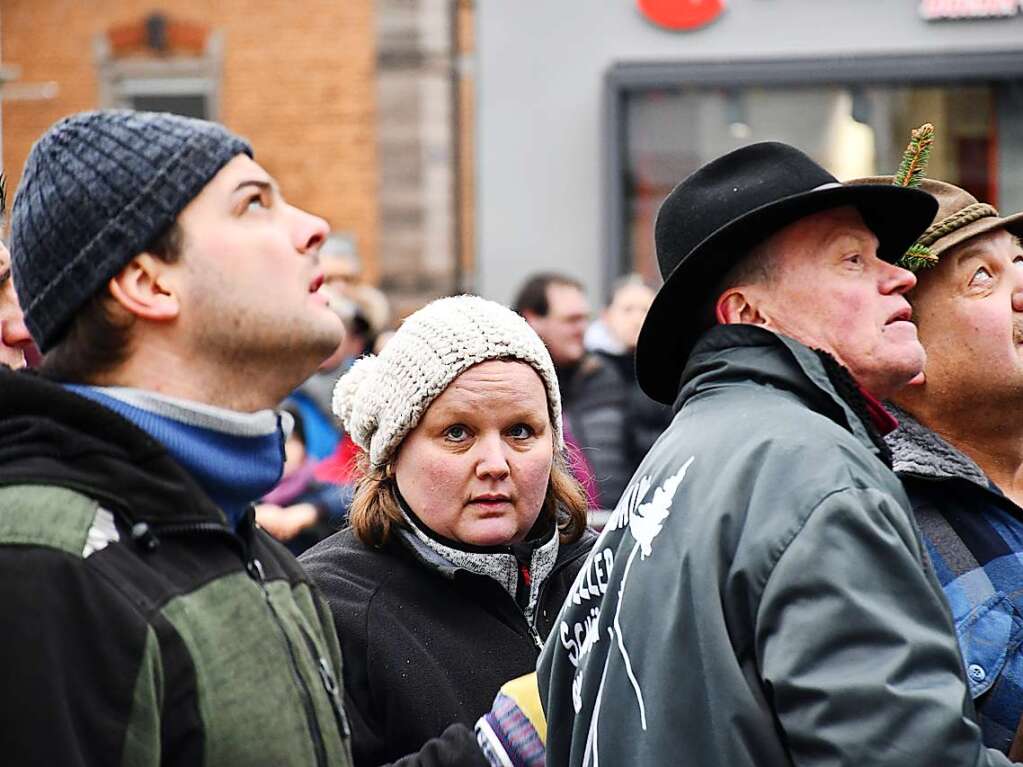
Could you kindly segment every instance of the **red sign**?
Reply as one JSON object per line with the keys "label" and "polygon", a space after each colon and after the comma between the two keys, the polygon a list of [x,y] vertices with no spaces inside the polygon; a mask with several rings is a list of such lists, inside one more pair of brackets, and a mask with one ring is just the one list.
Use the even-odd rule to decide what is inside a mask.
{"label": "red sign", "polygon": [[685,30],[698,28],[715,20],[724,10],[726,0],[637,0],[639,10],[650,20],[660,26],[673,30]]}
{"label": "red sign", "polygon": [[997,17],[1010,17],[1018,14],[1021,4],[1021,0],[922,0],[920,6],[920,13],[923,18],[929,20],[974,18]]}

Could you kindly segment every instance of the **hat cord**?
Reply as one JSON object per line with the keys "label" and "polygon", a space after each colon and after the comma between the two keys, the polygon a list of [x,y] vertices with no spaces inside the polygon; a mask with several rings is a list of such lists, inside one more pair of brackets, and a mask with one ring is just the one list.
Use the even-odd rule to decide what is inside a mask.
{"label": "hat cord", "polygon": [[1000,216],[997,209],[987,203],[974,203],[929,227],[917,241],[916,245],[928,246],[945,236],[975,221],[991,216],[996,217]]}

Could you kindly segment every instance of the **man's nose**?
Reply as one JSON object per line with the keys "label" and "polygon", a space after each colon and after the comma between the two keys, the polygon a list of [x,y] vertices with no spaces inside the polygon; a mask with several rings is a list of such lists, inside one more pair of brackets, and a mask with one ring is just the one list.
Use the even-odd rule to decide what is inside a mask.
{"label": "man's nose", "polygon": [[292,208],[295,218],[293,229],[296,249],[303,254],[317,254],[320,247],[326,239],[330,229],[326,221],[319,217],[297,208]]}
{"label": "man's nose", "polygon": [[912,271],[893,264],[884,263],[884,274],[882,278],[882,292],[886,293],[905,294],[914,288],[917,283],[917,277]]}
{"label": "man's nose", "polygon": [[1012,294],[1012,307],[1013,311],[1023,313],[1023,274],[1020,274],[1016,279]]}
{"label": "man's nose", "polygon": [[13,348],[23,348],[28,346],[33,342],[24,320],[23,316],[19,310],[13,316],[4,318],[0,322],[0,337],[5,346]]}

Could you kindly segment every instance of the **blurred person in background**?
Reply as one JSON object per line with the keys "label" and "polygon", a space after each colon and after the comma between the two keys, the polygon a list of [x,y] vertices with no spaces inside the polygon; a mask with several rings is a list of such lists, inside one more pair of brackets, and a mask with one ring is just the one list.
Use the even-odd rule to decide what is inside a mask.
{"label": "blurred person in background", "polygon": [[616,370],[627,393],[623,426],[623,439],[630,476],[635,471],[642,459],[671,422],[672,412],[670,406],[656,402],[646,395],[638,385],[635,372],[635,351],[641,327],[656,292],[637,274],[629,274],[614,283],[611,300],[599,319],[587,329],[585,340],[587,350],[608,363]]}
{"label": "blurred person in background", "polygon": [[334,271],[335,277],[330,286],[325,282],[323,289],[330,299],[330,304],[345,325],[345,337],[335,351],[321,364],[319,369],[290,395],[289,402],[299,409],[304,420],[307,452],[316,460],[328,458],[339,448],[342,432],[331,411],[331,394],[338,378],[345,372],[358,357],[370,351],[377,335],[390,321],[389,303],[383,293],[373,286],[355,282],[349,268],[354,256],[348,250],[325,261]]}
{"label": "blurred person in background", "polygon": [[0,698],[5,765],[350,765],[348,724],[339,695],[340,651],[326,607],[293,556],[254,523],[250,505],[278,482],[283,464],[282,418],[273,407],[339,345],[344,328],[321,294],[317,251],[327,232],[325,221],[288,204],[244,140],[214,123],[166,114],[111,110],[76,114],[54,124],[30,151],[12,210],[11,259],[25,322],[45,356],[39,376],[0,369],[0,594],[6,664]]}
{"label": "blurred person in background", "polygon": [[388,342],[393,338],[395,331],[391,329],[389,329],[379,333],[373,343],[372,354],[379,355]]}
{"label": "blurred person in background", "polygon": [[[315,479],[325,483],[330,483],[348,488],[353,486],[357,473],[357,459],[359,448],[348,433],[341,430],[341,437],[334,451],[315,466]],[[385,330],[377,335],[373,341],[371,352],[378,356],[394,334],[394,330]],[[348,370],[350,364],[343,369]],[[356,360],[352,357],[351,364]]]}
{"label": "blurred person in background", "polygon": [[592,484],[588,489],[593,507],[609,509],[615,506],[631,474],[624,439],[627,389],[613,365],[585,351],[584,337],[590,317],[590,306],[580,282],[563,274],[542,273],[529,277],[520,289],[513,305],[515,311],[522,315],[547,346],[555,366],[563,400],[566,439],[570,445],[573,473],[585,486],[595,479],[597,496],[593,498]]}
{"label": "blurred person in background", "polygon": [[[887,437],[895,470],[903,482],[952,613],[969,683],[986,744],[1008,753],[1023,714],[1023,418],[1023,300],[1023,212],[1004,218],[960,187],[926,178],[919,187],[939,199],[940,208],[918,244],[927,250],[928,260],[911,262],[919,281],[908,297],[927,360],[922,376],[892,396],[889,406],[900,426]],[[859,183],[891,183],[891,178],[872,178]],[[1023,759],[1019,743],[1012,757]]]}
{"label": "blurred person in background", "polygon": [[16,370],[26,365],[25,353],[32,343],[13,284],[9,251],[6,246],[7,230],[7,209],[6,176],[0,172],[0,364]]}
{"label": "blurred person in background", "polygon": [[500,305],[471,295],[436,300],[407,318],[378,357],[364,357],[339,381],[334,400],[337,413],[360,449],[360,474],[350,516],[351,526],[303,554],[302,563],[327,597],[343,647],[345,684],[356,764],[367,767],[419,748],[429,737],[449,725],[438,752],[448,764],[486,765],[470,728],[488,709],[502,683],[534,670],[538,652],[595,536],[586,527],[584,492],[565,470],[557,377],[546,347],[521,317]]}
{"label": "blurred person in background", "polygon": [[338,234],[331,234],[326,239],[321,249],[321,264],[324,274],[324,285],[333,295],[346,296],[351,288],[356,285],[362,284],[362,264],[353,244],[348,238]]}
{"label": "blurred person in background", "polygon": [[[584,337],[584,345],[587,350],[602,352],[609,356],[619,356],[630,355],[634,352],[642,324],[656,292],[646,284],[641,275],[633,273],[620,278],[613,283],[610,301],[598,318],[587,327]],[[623,370],[634,377],[634,372],[631,367]]]}
{"label": "blurred person in background", "polygon": [[296,555],[343,527],[346,521],[352,495],[352,485],[321,482],[316,476],[318,462],[307,452],[302,414],[295,406],[287,404],[280,409],[293,417],[293,427],[285,442],[285,459],[282,477],[277,486],[262,498],[255,507],[256,521]]}

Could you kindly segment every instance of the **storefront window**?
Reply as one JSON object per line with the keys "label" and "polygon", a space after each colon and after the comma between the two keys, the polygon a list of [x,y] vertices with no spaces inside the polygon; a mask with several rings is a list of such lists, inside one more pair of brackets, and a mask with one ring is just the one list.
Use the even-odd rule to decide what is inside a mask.
{"label": "storefront window", "polygon": [[653,223],[659,203],[676,183],[705,162],[741,146],[763,140],[781,140],[802,149],[841,179],[894,173],[912,128],[929,121],[936,126],[936,139],[927,175],[957,184],[1006,213],[1023,209],[1023,81],[993,81],[989,82],[881,85],[637,88],[623,94],[622,189],[624,194],[622,271],[632,267],[656,282],[658,277],[653,245]]}

